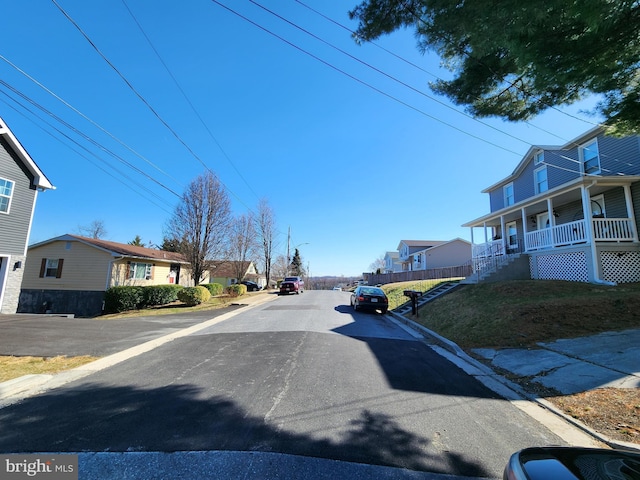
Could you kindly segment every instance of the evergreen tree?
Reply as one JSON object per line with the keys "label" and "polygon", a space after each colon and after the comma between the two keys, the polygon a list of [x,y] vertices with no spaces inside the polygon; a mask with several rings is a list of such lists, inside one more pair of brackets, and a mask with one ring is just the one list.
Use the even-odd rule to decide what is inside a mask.
{"label": "evergreen tree", "polygon": [[295,252],[289,267],[289,271],[290,275],[295,276],[301,276],[301,277],[305,275],[304,267],[303,266],[302,261],[299,250],[296,247]]}
{"label": "evergreen tree", "polygon": [[430,85],[437,92],[447,96],[456,104],[467,106],[470,113],[479,117],[496,116],[513,121],[526,120],[550,107],[573,103],[593,94],[599,95],[600,101],[594,110],[604,116],[610,134],[631,134],[640,132],[640,5],[637,0],[490,0],[459,1],[442,0],[365,0],[349,13],[360,22],[354,36],[357,41],[370,41],[400,28],[414,28],[420,51],[435,51],[454,74],[453,79],[436,81]]}

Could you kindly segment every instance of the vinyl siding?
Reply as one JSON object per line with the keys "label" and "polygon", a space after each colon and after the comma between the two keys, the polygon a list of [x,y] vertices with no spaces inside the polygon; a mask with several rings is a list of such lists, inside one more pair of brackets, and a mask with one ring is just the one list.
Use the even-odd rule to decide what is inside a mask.
{"label": "vinyl siding", "polygon": [[463,265],[471,260],[471,246],[467,243],[460,241],[456,241],[438,247],[431,252],[427,249],[425,253],[426,257],[426,269],[430,269],[448,267]]}
{"label": "vinyl siding", "polygon": [[[161,263],[157,261],[127,258],[114,262],[110,286],[123,285],[134,285],[138,286],[159,285],[164,285],[169,284],[170,263]],[[144,279],[127,279],[126,274],[129,269],[129,262],[145,264],[152,264],[152,279],[148,280]]]}
{"label": "vinyl siding", "polygon": [[25,255],[32,212],[37,192],[32,186],[32,177],[21,162],[17,158],[4,139],[0,138],[0,177],[14,182],[14,189],[10,205],[9,213],[0,213],[0,254]]}
{"label": "vinyl siding", "polygon": [[621,174],[628,175],[640,175],[640,137],[633,137],[617,138],[613,137],[599,136],[598,141],[601,169],[601,175],[617,175]]}
{"label": "vinyl siding", "polygon": [[[24,273],[22,288],[27,289],[66,290],[77,290],[104,291],[106,286],[108,272],[112,256],[108,253],[78,242],[57,241],[29,249]],[[42,258],[59,259],[64,259],[61,278],[39,278]]]}

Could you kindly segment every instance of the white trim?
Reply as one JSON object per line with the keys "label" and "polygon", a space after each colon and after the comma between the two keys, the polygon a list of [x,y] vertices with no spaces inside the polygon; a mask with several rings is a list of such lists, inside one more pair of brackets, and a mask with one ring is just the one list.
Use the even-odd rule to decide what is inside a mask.
{"label": "white trim", "polygon": [[[601,163],[600,159],[599,146],[597,137],[593,139],[580,145],[579,145],[578,149],[580,161],[580,166],[582,174],[587,175],[597,175],[601,173]],[[594,143],[596,147],[597,158],[598,162],[598,167],[596,171],[586,172],[585,167],[584,151],[588,149]]]}
{"label": "white trim", "polygon": [[4,256],[0,254],[0,259],[4,260],[0,264],[0,314],[3,309],[3,305],[5,290],[7,285],[8,271],[11,259],[11,255]]}

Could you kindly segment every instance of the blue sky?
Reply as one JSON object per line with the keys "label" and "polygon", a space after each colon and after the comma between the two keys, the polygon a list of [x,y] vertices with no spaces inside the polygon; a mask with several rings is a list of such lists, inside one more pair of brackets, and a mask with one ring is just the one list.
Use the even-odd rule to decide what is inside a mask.
{"label": "blue sky", "polygon": [[358,3],[317,0],[206,1],[126,0],[34,0],[4,4],[0,44],[0,115],[57,189],[38,196],[30,244],[73,232],[97,219],[104,222],[109,240],[126,243],[139,235],[144,242],[161,243],[168,219],[186,185],[207,167],[216,173],[229,192],[235,215],[255,211],[260,198],[267,198],[278,220],[279,253],[286,253],[288,229],[312,275],[359,275],[386,251],[395,250],[402,239],[449,240],[458,237],[470,240],[470,231],[459,225],[489,212],[488,196],[480,191],[511,173],[531,145],[561,145],[592,127],[597,119],[583,113],[594,101],[550,111],[528,123],[513,124],[496,119],[475,120],[429,90],[427,83],[437,76],[448,78],[437,57],[418,53],[412,31],[400,31],[369,44],[357,46],[346,29],[356,29],[346,13]]}

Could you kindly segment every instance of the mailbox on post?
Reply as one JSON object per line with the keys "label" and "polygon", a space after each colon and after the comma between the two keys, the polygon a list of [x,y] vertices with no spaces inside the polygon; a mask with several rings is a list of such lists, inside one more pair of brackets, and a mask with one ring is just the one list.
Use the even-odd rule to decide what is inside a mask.
{"label": "mailbox on post", "polygon": [[414,290],[404,290],[404,295],[410,298],[412,303],[412,313],[413,315],[417,315],[417,302],[418,298],[422,295],[422,292]]}

